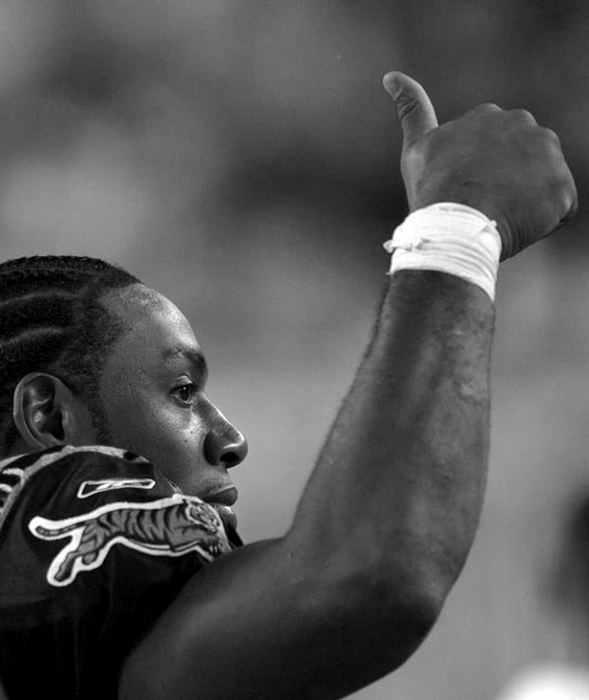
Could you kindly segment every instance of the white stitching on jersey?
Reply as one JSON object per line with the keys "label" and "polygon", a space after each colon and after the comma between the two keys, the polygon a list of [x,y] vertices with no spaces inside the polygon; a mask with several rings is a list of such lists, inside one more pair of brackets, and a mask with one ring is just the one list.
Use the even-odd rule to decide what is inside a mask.
{"label": "white stitching on jersey", "polygon": [[[80,452],[100,453],[119,458],[125,459],[129,453],[127,450],[111,447],[97,445],[93,446],[80,446],[64,445],[60,450],[41,455],[38,459],[29,466],[25,467],[19,481],[15,484],[4,503],[0,508],[0,529],[4,520],[13,503],[27,481],[40,470],[66,456]],[[26,455],[19,455],[0,462],[0,474],[14,461]],[[148,464],[149,462],[142,457],[136,456],[131,463],[143,463]]]}
{"label": "white stitching on jersey", "polygon": [[125,488],[126,489],[151,489],[155,487],[156,481],[150,478],[111,478],[109,479],[84,481],[79,487],[76,495],[78,499],[83,499],[112,490]]}

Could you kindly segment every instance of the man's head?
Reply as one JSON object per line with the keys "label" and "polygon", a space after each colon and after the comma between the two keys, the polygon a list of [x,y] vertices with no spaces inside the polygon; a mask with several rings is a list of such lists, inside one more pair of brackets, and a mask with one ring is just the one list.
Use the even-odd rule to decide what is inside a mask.
{"label": "man's head", "polygon": [[245,439],[205,396],[206,363],[191,327],[179,310],[166,298],[141,284],[135,277],[118,268],[98,260],[65,256],[23,258],[0,264],[0,455],[39,450],[58,444],[108,444],[137,452],[149,460],[186,492],[208,498],[214,493],[227,489],[218,500],[229,503],[236,496],[226,470],[242,461],[247,449]]}

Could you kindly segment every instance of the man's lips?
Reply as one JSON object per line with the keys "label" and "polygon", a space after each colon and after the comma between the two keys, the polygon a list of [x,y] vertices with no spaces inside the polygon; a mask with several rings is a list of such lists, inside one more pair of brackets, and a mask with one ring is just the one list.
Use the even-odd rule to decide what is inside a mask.
{"label": "man's lips", "polygon": [[235,530],[237,527],[237,519],[230,506],[234,504],[238,497],[238,490],[233,486],[229,486],[213,492],[208,493],[202,497],[205,502],[215,509],[225,524],[229,525]]}
{"label": "man's lips", "polygon": [[238,492],[235,486],[231,485],[220,489],[206,493],[201,499],[210,504],[223,504],[229,506],[233,505],[236,501],[238,497]]}

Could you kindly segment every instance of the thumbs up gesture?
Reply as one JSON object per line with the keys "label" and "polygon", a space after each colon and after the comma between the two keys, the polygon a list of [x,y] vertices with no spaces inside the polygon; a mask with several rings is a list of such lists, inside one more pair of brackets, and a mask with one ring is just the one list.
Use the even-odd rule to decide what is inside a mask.
{"label": "thumbs up gesture", "polygon": [[573,216],[577,206],[577,195],[574,181],[562,152],[558,136],[550,130],[539,126],[529,112],[519,109],[506,111],[493,104],[481,104],[457,119],[438,126],[435,110],[424,88],[413,79],[399,72],[385,74],[383,84],[394,100],[403,134],[401,169],[411,211],[439,202],[456,202],[474,207],[496,221],[502,244],[501,259],[511,257],[527,246],[548,235]]}

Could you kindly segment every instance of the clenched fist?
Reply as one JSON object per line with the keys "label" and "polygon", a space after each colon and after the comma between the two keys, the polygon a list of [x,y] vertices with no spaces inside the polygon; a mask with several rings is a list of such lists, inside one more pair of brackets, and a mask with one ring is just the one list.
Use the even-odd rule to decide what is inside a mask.
{"label": "clenched fist", "polygon": [[383,83],[395,102],[403,133],[401,168],[411,211],[439,202],[455,202],[472,206],[496,221],[502,244],[501,259],[511,257],[527,246],[548,235],[573,215],[577,206],[577,196],[575,184],[562,152],[558,137],[553,131],[539,126],[529,112],[519,109],[506,111],[493,104],[478,105],[459,118],[439,126],[433,105],[421,85],[402,73],[394,72],[385,75]]}

